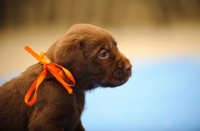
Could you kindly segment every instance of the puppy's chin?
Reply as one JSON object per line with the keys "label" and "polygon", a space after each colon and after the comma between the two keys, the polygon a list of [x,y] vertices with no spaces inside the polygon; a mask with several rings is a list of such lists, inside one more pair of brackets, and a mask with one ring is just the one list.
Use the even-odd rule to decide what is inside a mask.
{"label": "puppy's chin", "polygon": [[111,88],[123,85],[125,83],[128,81],[132,74],[132,72],[131,71],[127,72],[123,72],[123,73],[120,71],[116,71],[116,73],[115,71],[113,75],[109,80],[108,78],[107,82],[101,84],[100,86],[106,88],[107,87],[111,87]]}

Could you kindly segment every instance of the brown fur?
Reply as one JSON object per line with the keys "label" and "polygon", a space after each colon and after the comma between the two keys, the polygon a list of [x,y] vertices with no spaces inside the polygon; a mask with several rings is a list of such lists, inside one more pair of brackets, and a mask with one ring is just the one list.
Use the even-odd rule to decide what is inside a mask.
{"label": "brown fur", "polygon": [[95,26],[87,24],[77,24],[70,28],[64,36],[63,36],[49,48],[46,54],[51,60],[51,61],[61,65],[70,70],[76,80],[76,84],[73,88],[73,94],[69,94],[67,90],[49,73],[47,75],[38,90],[38,94],[36,102],[30,107],[24,103],[24,97],[27,91],[33,82],[43,69],[43,66],[39,63],[32,65],[18,77],[12,79],[0,87],[0,131],[84,131],[80,118],[84,108],[85,98],[85,91],[93,89],[100,86],[103,87],[115,87],[121,85],[126,82],[131,75],[131,64],[128,59],[119,52],[115,41],[111,35],[107,31]]}

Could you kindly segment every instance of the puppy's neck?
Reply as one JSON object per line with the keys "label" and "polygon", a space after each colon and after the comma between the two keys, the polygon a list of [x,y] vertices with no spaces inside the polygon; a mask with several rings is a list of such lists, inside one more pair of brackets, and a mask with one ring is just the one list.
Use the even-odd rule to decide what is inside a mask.
{"label": "puppy's neck", "polygon": [[76,81],[75,87],[72,87],[78,90],[82,90],[86,91],[94,89],[98,87],[99,87],[99,85],[91,82],[91,80],[89,80],[84,77],[75,79]]}

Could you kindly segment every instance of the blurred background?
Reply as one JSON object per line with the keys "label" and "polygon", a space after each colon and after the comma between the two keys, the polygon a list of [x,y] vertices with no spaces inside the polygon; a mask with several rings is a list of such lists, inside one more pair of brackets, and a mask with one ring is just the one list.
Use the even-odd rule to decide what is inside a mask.
{"label": "blurred background", "polygon": [[37,62],[34,58],[27,53],[23,48],[27,45],[37,52],[45,51],[61,36],[67,31],[69,27],[77,23],[90,23],[105,29],[109,31],[114,37],[118,43],[120,51],[131,60],[133,67],[133,73],[128,82],[120,87],[112,89],[108,88],[104,89],[100,88],[87,93],[85,110],[82,116],[83,125],[87,131],[200,131],[200,32],[200,0],[95,0],[85,0],[81,1],[77,0],[17,0],[0,0],[0,85],[12,78],[17,76],[29,66]]}

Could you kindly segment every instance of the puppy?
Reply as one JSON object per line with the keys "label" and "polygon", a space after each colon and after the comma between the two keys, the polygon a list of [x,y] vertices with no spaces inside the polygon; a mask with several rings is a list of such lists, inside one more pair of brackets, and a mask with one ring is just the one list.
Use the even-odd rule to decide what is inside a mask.
{"label": "puppy", "polygon": [[70,87],[73,89],[73,94],[69,94],[59,81],[48,72],[44,80],[39,87],[37,91],[37,100],[32,106],[28,106],[24,101],[24,97],[27,91],[40,73],[43,71],[43,66],[39,63],[32,65],[19,76],[9,81],[0,87],[0,131],[84,131],[80,118],[84,108],[85,98],[85,91],[93,89],[97,87],[114,87],[122,85],[128,80],[131,75],[131,63],[124,55],[119,52],[116,41],[113,38],[108,32],[98,27],[88,24],[78,24],[71,27],[64,36],[59,39],[47,50],[46,54],[51,61],[64,67],[70,71],[74,77],[76,82],[74,87]]}

